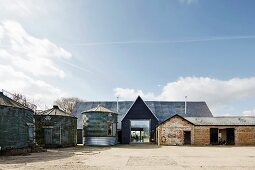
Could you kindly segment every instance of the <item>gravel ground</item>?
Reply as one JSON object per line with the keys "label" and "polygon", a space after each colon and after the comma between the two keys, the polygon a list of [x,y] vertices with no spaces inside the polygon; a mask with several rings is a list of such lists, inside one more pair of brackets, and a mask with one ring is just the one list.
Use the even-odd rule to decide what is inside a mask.
{"label": "gravel ground", "polygon": [[243,169],[255,169],[255,147],[228,147],[224,146],[210,147],[200,147],[178,146],[163,146],[159,147],[155,145],[143,144],[138,144],[136,145],[119,145],[112,147],[87,147],[79,146],[72,148],[51,149],[47,152],[35,153],[25,156],[10,156],[0,157],[0,170],[5,169],[27,169],[35,170],[39,169],[41,170],[45,169],[49,170],[54,169],[58,170],[71,169],[106,169],[118,169],[122,170],[129,169],[141,170],[180,169],[234,169],[238,170]]}

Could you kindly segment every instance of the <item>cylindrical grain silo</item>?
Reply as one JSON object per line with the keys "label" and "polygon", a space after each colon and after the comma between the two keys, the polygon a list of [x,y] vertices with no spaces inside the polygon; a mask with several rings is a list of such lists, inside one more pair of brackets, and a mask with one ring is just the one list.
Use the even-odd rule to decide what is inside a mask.
{"label": "cylindrical grain silo", "polygon": [[[27,108],[6,96],[1,92],[0,93],[0,151],[4,151],[27,148],[28,147],[34,145],[34,127],[33,110]],[[15,150],[14,153],[12,154],[15,154]]]}
{"label": "cylindrical grain silo", "polygon": [[36,135],[36,142],[41,146],[49,148],[54,147],[61,147],[76,146],[77,142],[77,118],[69,114],[62,110],[57,106],[53,106],[53,108],[40,112],[35,115]]}
{"label": "cylindrical grain silo", "polygon": [[82,112],[83,116],[83,120],[84,138],[84,144],[87,145],[115,145],[117,142],[117,114],[110,110],[99,105],[97,107],[86,111]]}

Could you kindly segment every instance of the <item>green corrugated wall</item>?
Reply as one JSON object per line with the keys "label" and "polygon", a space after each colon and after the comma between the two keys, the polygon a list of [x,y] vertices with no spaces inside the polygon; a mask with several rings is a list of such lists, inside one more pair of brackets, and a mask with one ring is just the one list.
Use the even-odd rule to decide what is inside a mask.
{"label": "green corrugated wall", "polygon": [[29,126],[28,127],[27,123],[33,124],[33,115],[32,111],[31,111],[24,109],[5,106],[0,106],[0,145],[3,151],[4,150],[14,148],[21,148],[29,146],[29,144],[33,142],[32,140],[29,140],[29,134],[28,130]]}

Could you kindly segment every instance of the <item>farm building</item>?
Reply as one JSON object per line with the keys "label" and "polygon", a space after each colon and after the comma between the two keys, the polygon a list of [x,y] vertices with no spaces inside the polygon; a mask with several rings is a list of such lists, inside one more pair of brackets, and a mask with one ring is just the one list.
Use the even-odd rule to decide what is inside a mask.
{"label": "farm building", "polygon": [[82,112],[95,108],[99,105],[108,109],[117,114],[117,124],[118,142],[125,144],[134,143],[156,143],[156,125],[166,120],[170,117],[176,114],[179,114],[186,117],[212,117],[212,114],[205,102],[180,102],[158,101],[143,101],[139,95],[135,101],[121,101],[117,102],[112,101],[100,102],[80,102],[76,104],[73,110],[72,114],[78,118],[77,126],[78,128],[78,141],[82,142],[83,121]]}
{"label": "farm building", "polygon": [[36,137],[35,137],[37,144],[38,144],[45,147],[59,147],[76,146],[77,142],[77,118],[69,114],[62,110],[57,106],[53,106],[53,108],[51,109],[40,112],[35,115],[34,114],[35,120],[35,127]]}
{"label": "farm building", "polygon": [[82,112],[83,116],[83,120],[84,138],[84,144],[87,145],[115,145],[117,142],[117,114],[110,110],[106,108],[99,105],[98,106],[89,110]]}
{"label": "farm building", "polygon": [[255,117],[183,117],[179,115],[175,115],[159,124],[157,128],[157,143],[160,145],[183,145],[187,144],[196,145],[216,145],[220,144],[225,145],[255,145]]}
{"label": "farm building", "polygon": [[34,145],[34,127],[33,110],[27,108],[11,99],[3,94],[3,92],[0,92],[0,150],[5,151],[18,149],[27,148],[33,145]]}

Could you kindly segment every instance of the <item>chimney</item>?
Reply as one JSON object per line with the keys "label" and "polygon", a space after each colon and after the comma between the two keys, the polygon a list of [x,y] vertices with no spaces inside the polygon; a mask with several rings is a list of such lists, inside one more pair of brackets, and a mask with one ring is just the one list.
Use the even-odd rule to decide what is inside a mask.
{"label": "chimney", "polygon": [[117,97],[117,106],[116,111],[118,115],[119,107],[119,97]]}
{"label": "chimney", "polygon": [[55,109],[59,109],[60,108],[56,105],[53,105],[54,110]]}
{"label": "chimney", "polygon": [[185,96],[185,116],[187,113],[187,96]]}

